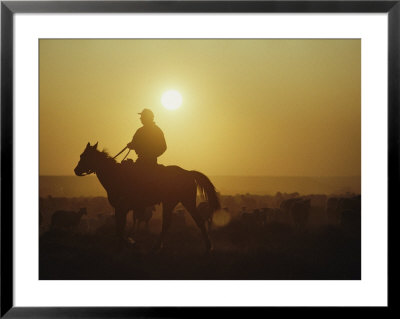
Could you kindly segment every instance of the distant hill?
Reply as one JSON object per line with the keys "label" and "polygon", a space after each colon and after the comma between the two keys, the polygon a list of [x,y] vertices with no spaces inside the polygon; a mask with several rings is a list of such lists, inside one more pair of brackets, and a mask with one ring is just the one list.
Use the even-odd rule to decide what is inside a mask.
{"label": "distant hill", "polygon": [[[243,194],[248,193],[261,195],[270,194],[272,195],[279,191],[288,193],[297,192],[301,194],[311,194],[313,193],[326,194],[352,192],[355,193],[361,193],[361,177],[296,177],[274,176],[210,176],[210,178],[220,193],[226,195]],[[106,196],[106,192],[98,181],[96,176],[79,177],[75,176],[40,176],[39,181],[39,196],[44,197],[51,196],[55,197]]]}

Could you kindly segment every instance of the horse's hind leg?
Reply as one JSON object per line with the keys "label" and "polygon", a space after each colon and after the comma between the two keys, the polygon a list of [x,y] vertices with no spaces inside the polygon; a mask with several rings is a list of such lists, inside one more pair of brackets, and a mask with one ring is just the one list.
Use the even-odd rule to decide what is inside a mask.
{"label": "horse's hind leg", "polygon": [[206,222],[201,216],[197,210],[195,201],[184,201],[186,202],[182,202],[182,203],[189,212],[196,223],[196,225],[200,228],[201,232],[206,248],[207,254],[212,248],[211,242],[210,240],[205,225]]}
{"label": "horse's hind leg", "polygon": [[212,227],[212,217],[211,217],[207,220],[208,228],[208,232],[210,232]]}
{"label": "horse's hind leg", "polygon": [[135,211],[133,211],[133,216],[132,214],[133,218],[133,233],[137,232],[136,231],[136,226],[137,222],[135,214]]}

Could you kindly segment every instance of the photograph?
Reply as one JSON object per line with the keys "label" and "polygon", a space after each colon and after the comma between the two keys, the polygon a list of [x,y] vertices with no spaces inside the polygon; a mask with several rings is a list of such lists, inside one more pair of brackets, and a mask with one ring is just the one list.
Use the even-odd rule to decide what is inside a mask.
{"label": "photograph", "polygon": [[42,38],[38,41],[39,85],[39,177],[39,196],[37,209],[39,245],[39,280],[361,280],[361,38],[200,38],[120,38]]}

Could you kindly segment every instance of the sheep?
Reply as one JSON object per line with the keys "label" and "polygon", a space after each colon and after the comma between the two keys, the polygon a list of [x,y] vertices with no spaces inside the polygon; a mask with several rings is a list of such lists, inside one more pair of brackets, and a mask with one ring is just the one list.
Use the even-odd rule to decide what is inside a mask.
{"label": "sheep", "polygon": [[39,211],[39,227],[41,227],[43,223],[43,215],[41,211]]}
{"label": "sheep", "polygon": [[255,217],[256,224],[261,226],[265,226],[266,224],[267,214],[265,209],[256,209],[252,211]]}
{"label": "sheep", "polygon": [[78,212],[72,211],[59,210],[54,212],[51,218],[51,228],[54,229],[69,229],[76,228],[79,224],[83,215],[87,215],[87,211],[86,208],[81,208]]}
{"label": "sheep", "polygon": [[254,209],[253,211],[249,212],[244,212],[241,214],[241,218],[242,222],[246,227],[250,227],[261,226],[265,225],[265,219],[266,215],[265,214],[262,210],[258,209]]}
{"label": "sheep", "polygon": [[272,208],[272,211],[270,220],[276,222],[278,222],[282,220],[282,210],[279,208]]}
{"label": "sheep", "polygon": [[342,198],[339,204],[340,218],[340,225],[346,229],[353,231],[359,232],[361,229],[361,195],[348,198]]}
{"label": "sheep", "polygon": [[310,205],[313,207],[325,208],[326,206],[327,199],[327,195],[313,194],[305,196],[306,199],[310,199],[311,200]]}
{"label": "sheep", "polygon": [[183,209],[178,209],[172,214],[171,219],[171,224],[174,226],[172,227],[181,228],[185,227],[186,223],[185,216],[185,210]]}
{"label": "sheep", "polygon": [[280,215],[284,222],[290,223],[290,216],[293,204],[299,201],[302,201],[302,198],[298,197],[293,197],[295,198],[290,198],[285,200],[281,202],[280,207],[282,214]]}
{"label": "sheep", "polygon": [[357,195],[359,196],[347,197],[341,198],[338,204],[338,206],[339,210],[343,211],[344,210],[352,210],[356,212],[361,212],[361,195]]}
{"label": "sheep", "polygon": [[264,225],[268,222],[272,222],[274,219],[275,213],[275,209],[266,207],[262,208],[261,209],[262,214],[263,212],[264,218]]}
{"label": "sheep", "polygon": [[255,209],[251,212],[248,212],[244,211],[241,215],[242,222],[248,226],[265,226],[267,223],[267,221],[271,221],[274,214],[274,209],[270,208],[264,207],[265,208]]}
{"label": "sheep", "polygon": [[254,212],[243,212],[241,215],[241,217],[242,223],[246,225],[247,226],[255,225],[256,223],[256,219],[254,214],[252,213]]}
{"label": "sheep", "polygon": [[342,228],[350,232],[352,232],[356,234],[359,234],[361,230],[361,216],[360,211],[358,211],[350,209],[346,209],[341,212],[341,216],[340,224]]}
{"label": "sheep", "polygon": [[355,215],[361,215],[361,197],[359,194],[358,196],[348,197],[332,197],[328,199],[326,207],[326,211],[328,219],[331,223],[338,225],[342,225],[343,224],[342,220],[344,215],[343,212],[347,211],[347,216],[349,211],[353,211]]}
{"label": "sheep", "polygon": [[297,229],[302,230],[304,229],[308,221],[311,204],[311,200],[309,199],[303,199],[294,202],[291,208],[291,214],[294,224],[294,225]]}

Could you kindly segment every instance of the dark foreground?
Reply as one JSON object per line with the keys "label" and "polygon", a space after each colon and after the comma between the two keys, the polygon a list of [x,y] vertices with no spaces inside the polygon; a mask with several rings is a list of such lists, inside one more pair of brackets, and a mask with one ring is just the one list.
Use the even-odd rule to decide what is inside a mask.
{"label": "dark foreground", "polygon": [[159,232],[142,229],[133,236],[137,243],[120,247],[115,240],[112,226],[104,227],[93,233],[65,232],[48,231],[43,233],[39,241],[39,280],[159,280],[163,279],[176,280],[256,280],[357,280],[361,279],[361,242],[360,233],[336,226],[327,225],[296,231],[288,224],[270,223],[262,227],[247,227],[240,222],[234,220],[226,226],[212,230],[210,235],[215,250],[209,255],[205,255],[203,244],[198,229],[191,226],[171,228],[164,250],[160,252],[154,252],[152,248]]}

